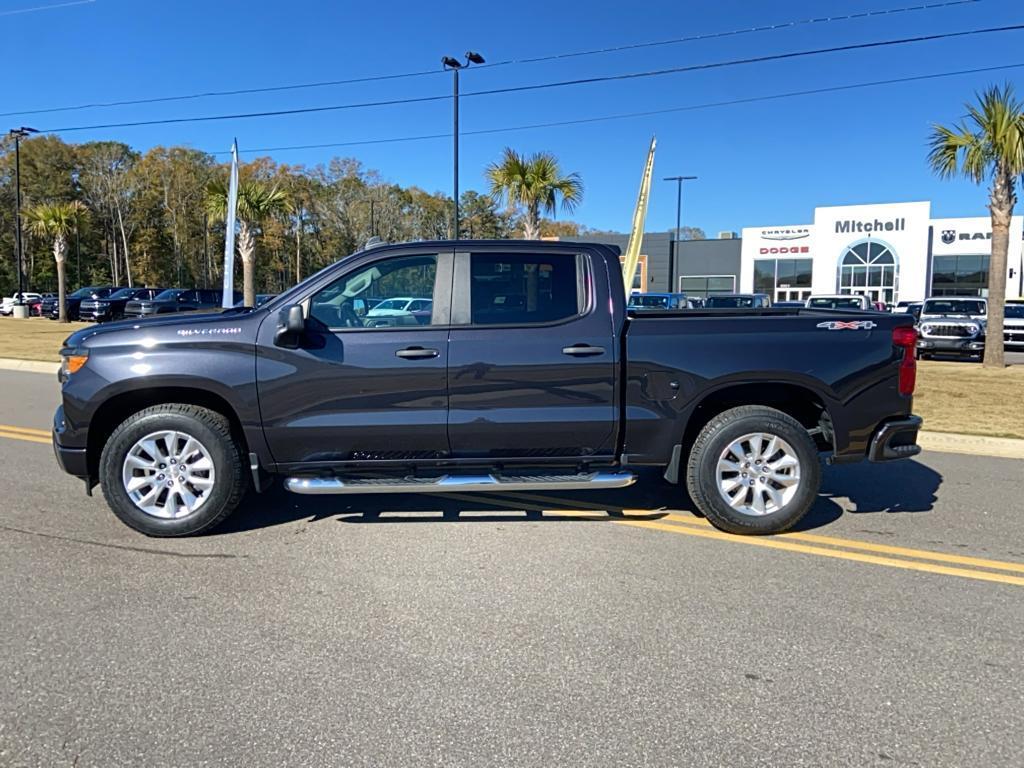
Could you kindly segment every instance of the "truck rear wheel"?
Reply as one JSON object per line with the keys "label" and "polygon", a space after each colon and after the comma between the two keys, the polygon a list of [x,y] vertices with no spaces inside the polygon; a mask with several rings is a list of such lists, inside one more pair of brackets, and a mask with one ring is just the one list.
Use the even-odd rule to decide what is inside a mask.
{"label": "truck rear wheel", "polygon": [[193,535],[217,525],[236,509],[245,490],[247,481],[240,447],[232,435],[229,420],[220,413],[198,406],[183,404],[166,404],[148,408],[132,415],[116,428],[104,447],[100,460],[99,473],[105,499],[115,515],[130,527],[149,536],[168,537]]}
{"label": "truck rear wheel", "polygon": [[788,414],[766,406],[743,406],[728,410],[716,416],[701,430],[690,452],[686,475],[687,490],[698,509],[717,528],[736,534],[769,534],[783,532],[797,523],[812,506],[820,486],[820,464],[816,445],[804,427]]}

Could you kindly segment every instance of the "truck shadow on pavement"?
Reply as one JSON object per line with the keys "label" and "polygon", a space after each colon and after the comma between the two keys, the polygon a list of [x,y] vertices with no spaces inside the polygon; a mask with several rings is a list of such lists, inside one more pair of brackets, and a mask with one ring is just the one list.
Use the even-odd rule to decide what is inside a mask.
{"label": "truck shadow on pavement", "polygon": [[[635,519],[657,519],[671,512],[697,512],[683,487],[666,483],[656,471],[642,473],[639,482],[630,488],[612,491],[577,491],[521,493],[437,494],[302,496],[286,492],[279,482],[262,494],[248,493],[238,512],[210,534],[217,535],[264,528],[301,520],[309,522],[332,519],[349,524],[470,523],[502,522],[591,523],[628,516]],[[794,530],[811,530],[827,526],[845,514],[930,512],[943,476],[917,461],[901,461],[888,464],[863,464],[833,466],[824,471],[821,493],[809,513]]]}

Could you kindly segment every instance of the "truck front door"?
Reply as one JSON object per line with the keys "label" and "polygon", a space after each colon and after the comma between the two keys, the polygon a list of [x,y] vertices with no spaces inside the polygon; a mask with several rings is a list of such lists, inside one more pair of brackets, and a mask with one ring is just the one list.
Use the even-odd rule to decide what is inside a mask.
{"label": "truck front door", "polygon": [[584,255],[542,247],[533,252],[496,248],[455,255],[455,282],[449,350],[449,440],[454,458],[537,460],[610,456],[614,453],[617,418],[616,399],[617,350],[609,306],[608,277],[596,270],[605,266]]}
{"label": "truck front door", "polygon": [[[303,301],[307,326],[298,349],[275,346],[276,312],[261,325],[257,354],[257,378],[264,431],[275,461],[284,465],[400,464],[412,460],[443,458],[448,455],[446,370],[452,265],[451,253],[417,252],[366,257],[334,278],[321,281]],[[397,296],[424,300],[419,311],[373,313],[373,305]]]}

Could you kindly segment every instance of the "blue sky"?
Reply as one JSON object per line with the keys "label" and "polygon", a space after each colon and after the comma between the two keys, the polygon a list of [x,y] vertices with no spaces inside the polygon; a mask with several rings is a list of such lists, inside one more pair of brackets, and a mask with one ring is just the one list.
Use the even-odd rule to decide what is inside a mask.
{"label": "blue sky", "polygon": [[[786,21],[916,5],[940,0],[750,0],[615,2],[357,2],[237,0],[105,0],[24,14],[4,13],[63,0],[0,0],[0,22],[7,61],[21,61],[16,77],[4,77],[2,112],[105,101],[275,85],[434,69],[442,55],[478,50],[491,62],[747,28]],[[683,220],[710,233],[756,225],[810,222],[814,206],[931,199],[933,216],[985,215],[985,192],[966,181],[940,182],[925,168],[925,144],[932,121],[953,122],[975,90],[994,82],[1012,81],[1024,97],[1024,68],[1012,70],[588,124],[463,137],[461,189],[484,188],[483,170],[508,145],[522,151],[548,150],[559,156],[565,170],[580,172],[586,186],[585,201],[572,218],[596,228],[628,229],[649,137],[658,135],[655,178],[681,173],[701,177],[685,188]],[[876,80],[1024,62],[1024,30],[897,47],[541,91],[463,98],[462,129],[469,131],[677,107]],[[984,0],[954,7],[822,24],[548,62],[471,69],[462,76],[463,92],[593,76],[623,73],[925,34],[1024,23],[1024,8],[1018,0]],[[235,121],[65,132],[65,140],[119,139],[141,149],[158,144],[186,144],[209,151],[225,150],[236,135],[242,149],[448,133],[452,124],[450,100],[429,103]],[[8,123],[44,129],[125,121],[306,107],[450,93],[450,75],[439,75],[293,91],[60,113],[7,116]],[[390,181],[451,192],[451,139],[271,153],[280,162],[315,165],[335,155],[355,157]],[[674,225],[675,187],[659,180],[654,184],[647,229],[667,229]]]}

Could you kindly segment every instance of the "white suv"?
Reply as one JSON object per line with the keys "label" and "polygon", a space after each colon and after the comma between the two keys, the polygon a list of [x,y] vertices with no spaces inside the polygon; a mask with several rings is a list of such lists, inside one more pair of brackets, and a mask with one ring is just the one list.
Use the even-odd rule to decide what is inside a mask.
{"label": "white suv", "polygon": [[935,353],[980,358],[984,352],[987,311],[987,300],[982,297],[937,297],[927,299],[923,304],[918,325],[919,333],[917,352],[919,358],[924,359]]}

